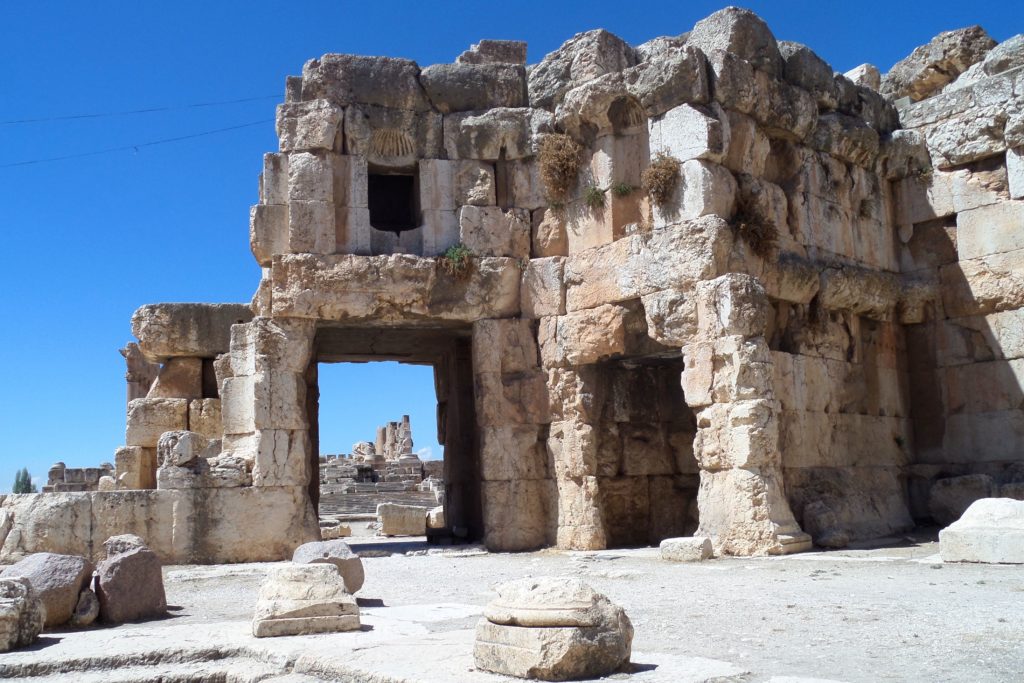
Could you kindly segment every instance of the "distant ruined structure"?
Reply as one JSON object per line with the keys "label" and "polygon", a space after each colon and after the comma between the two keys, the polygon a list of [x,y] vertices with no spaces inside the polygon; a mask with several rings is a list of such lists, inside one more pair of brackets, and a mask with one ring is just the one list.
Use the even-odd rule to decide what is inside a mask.
{"label": "distant ruined structure", "polygon": [[375,442],[364,441],[354,444],[352,453],[338,456],[319,456],[320,483],[322,493],[325,484],[370,483],[380,482],[418,484],[424,479],[424,464],[413,450],[412,430],[408,414],[404,415],[401,421],[392,421],[377,428]]}
{"label": "distant ruined structure", "polygon": [[[725,554],[786,553],[884,536],[945,518],[978,497],[1023,494],[1024,449],[1024,38],[997,44],[978,27],[942,34],[881,76],[870,64],[840,75],[804,45],[779,40],[753,13],[729,7],[697,23],[690,33],[631,46],[603,29],[581,33],[528,69],[523,42],[482,41],[451,63],[422,68],[407,59],[331,54],[307,62],[276,111],[280,150],[265,155],[249,242],[263,273],[250,304],[152,304],[135,311],[129,348],[126,446],[116,453],[116,491],[5,497],[0,505],[0,563],[42,549],[91,555],[113,533],[136,533],[166,562],[227,562],[282,559],[299,543],[318,539],[318,364],[388,360],[434,367],[439,441],[444,447],[445,524],[497,551],[642,545],[697,532]],[[398,428],[379,434],[371,458],[411,452]]]}

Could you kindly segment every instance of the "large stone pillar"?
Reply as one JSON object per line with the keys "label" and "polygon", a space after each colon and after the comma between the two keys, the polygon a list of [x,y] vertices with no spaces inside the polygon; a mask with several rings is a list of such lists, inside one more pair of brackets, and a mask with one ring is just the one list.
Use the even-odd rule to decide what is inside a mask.
{"label": "large stone pillar", "polygon": [[729,274],[697,284],[698,338],[683,348],[685,363],[683,384],[686,401],[696,411],[698,431],[693,449],[702,473],[698,501],[700,520],[699,534],[711,537],[719,553],[739,555],[794,553],[811,547],[810,537],[801,531],[792,514],[784,494],[778,431],[781,406],[774,394],[771,355],[764,335],[770,309],[765,291],[754,277],[742,274]]}
{"label": "large stone pillar", "polygon": [[292,502],[292,509],[279,505],[271,509],[252,510],[255,518],[271,515],[290,516],[302,530],[301,538],[294,538],[295,545],[319,537],[316,511],[312,507],[308,490],[311,476],[316,475],[310,468],[317,457],[310,438],[310,422],[307,412],[307,373],[314,358],[315,323],[311,320],[257,317],[250,323],[231,326],[230,375],[222,381],[223,454],[244,459],[251,464],[253,488],[264,488],[268,497],[273,493],[278,499],[283,495]]}
{"label": "large stone pillar", "polygon": [[473,324],[473,375],[477,425],[480,437],[480,473],[485,542],[489,549],[508,551],[534,549],[554,543],[555,496],[545,445],[550,417],[546,384],[547,375],[539,366],[539,353],[530,321],[515,319],[480,320]]}

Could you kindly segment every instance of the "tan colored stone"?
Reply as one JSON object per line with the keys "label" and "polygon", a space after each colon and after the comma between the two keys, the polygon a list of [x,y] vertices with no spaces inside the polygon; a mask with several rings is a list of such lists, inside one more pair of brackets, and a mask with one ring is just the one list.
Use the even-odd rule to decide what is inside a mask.
{"label": "tan colored stone", "polygon": [[162,367],[146,398],[176,398],[197,399],[202,397],[202,359],[196,358],[175,357],[167,360]]}
{"label": "tan colored stone", "polygon": [[620,306],[604,305],[596,308],[570,313],[564,316],[542,319],[539,339],[543,364],[547,367],[570,365],[585,365],[625,351],[625,330],[624,323],[625,309]]}
{"label": "tan colored stone", "polygon": [[377,517],[381,524],[381,529],[380,533],[386,536],[421,536],[426,534],[426,518],[429,508],[388,503],[382,503],[377,506]]}
{"label": "tan colored stone", "polygon": [[523,318],[538,318],[565,314],[565,287],[563,277],[565,259],[562,257],[532,258],[523,271],[520,298]]}
{"label": "tan colored stone", "polygon": [[270,637],[358,630],[360,626],[359,611],[354,598],[346,591],[345,582],[334,566],[327,564],[287,564],[272,569],[268,577],[261,586],[253,621],[253,635],[257,637]]}

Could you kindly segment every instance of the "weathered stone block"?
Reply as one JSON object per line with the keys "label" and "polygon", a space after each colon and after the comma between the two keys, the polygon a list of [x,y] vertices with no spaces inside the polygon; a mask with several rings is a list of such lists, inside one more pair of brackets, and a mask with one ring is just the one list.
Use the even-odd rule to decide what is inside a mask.
{"label": "weathered stone block", "polygon": [[566,312],[566,293],[563,278],[565,257],[551,257],[531,259],[523,271],[520,297],[523,318],[537,318],[561,315]]}
{"label": "weathered stone block", "polygon": [[127,418],[126,443],[130,446],[140,446],[146,448],[155,448],[162,432],[183,430],[187,428],[187,419],[188,399],[146,399],[136,399],[128,403]]}
{"label": "weathered stone block", "polygon": [[145,305],[136,310],[132,317],[132,332],[139,340],[139,347],[149,362],[162,362],[168,358],[178,356],[212,358],[228,351],[232,324],[247,322],[253,318],[248,304],[206,304],[166,303]]}
{"label": "weathered stone block", "polygon": [[434,108],[445,114],[454,112],[484,110],[500,107],[521,107],[527,104],[526,70],[523,65],[505,63],[477,64],[437,64],[424,68],[420,74],[420,81]]}
{"label": "weathered stone block", "polygon": [[504,256],[521,259],[530,257],[530,217],[528,212],[522,209],[503,210],[497,207],[463,206],[459,211],[460,241],[476,256]]}
{"label": "weathered stone block", "polygon": [[546,449],[544,443],[539,441],[539,431],[536,425],[489,426],[481,428],[480,465],[480,476],[483,481],[511,481],[545,479],[549,477]]}
{"label": "weathered stone block", "polygon": [[939,269],[940,289],[944,310],[948,317],[961,317],[980,315],[1024,307],[1024,249],[981,257],[944,266]]}
{"label": "weathered stone block", "polygon": [[1024,564],[1024,502],[1001,498],[989,498],[974,502],[959,519],[939,532],[940,554],[944,562],[970,562]]}
{"label": "weathered stone block", "polygon": [[522,479],[507,481],[485,481],[481,483],[481,494],[484,519],[484,543],[490,551],[512,552],[537,549],[550,543],[554,537],[551,506],[556,497],[553,484],[550,480],[529,480]]}
{"label": "weathered stone block", "polygon": [[188,427],[190,431],[198,433],[209,439],[221,439],[223,431],[220,399],[207,398],[205,399],[196,399],[189,402],[188,411]]}
{"label": "weathered stone block", "polygon": [[660,553],[663,560],[675,562],[698,562],[713,558],[713,547],[710,539],[706,537],[680,537],[666,539],[660,542]]}
{"label": "weathered stone block", "polygon": [[258,263],[265,267],[269,266],[274,254],[286,253],[288,249],[288,205],[264,205],[251,206],[250,215],[250,248]]}
{"label": "weathered stone block", "polygon": [[957,214],[957,252],[961,260],[976,258],[1024,249],[1024,201],[1019,202],[1004,202],[974,209]]}
{"label": "weathered stone block", "polygon": [[317,99],[304,102],[291,102],[278,105],[276,120],[276,131],[280,141],[280,148],[282,152],[309,150],[339,151],[343,112],[342,108],[325,100]]}
{"label": "weathered stone block", "polygon": [[342,575],[331,564],[287,564],[273,568],[261,587],[252,625],[253,633],[257,638],[359,630],[359,607],[347,589]]}
{"label": "weathered stone block", "polygon": [[625,308],[608,304],[591,309],[570,313],[564,316],[542,319],[539,337],[542,361],[545,367],[555,367],[569,365],[585,365],[625,351]]}
{"label": "weathered stone block", "polygon": [[388,536],[415,536],[426,535],[426,518],[429,508],[389,503],[382,503],[377,506],[376,514],[381,526],[381,534]]}
{"label": "weathered stone block", "polygon": [[294,200],[289,204],[288,221],[288,251],[292,253],[328,254],[334,253],[336,246],[336,209],[332,202],[318,200],[312,201]]}
{"label": "weathered stone block", "polygon": [[691,160],[683,163],[680,168],[681,178],[671,199],[664,205],[653,205],[653,224],[656,229],[682,221],[686,221],[709,215],[716,215],[726,219],[731,218],[734,212],[737,187],[736,181],[732,174],[724,167],[700,160]]}
{"label": "weathered stone block", "polygon": [[979,499],[990,498],[997,494],[997,486],[991,477],[983,474],[973,474],[939,479],[933,485],[929,493],[929,511],[936,524],[946,526],[956,521]]}

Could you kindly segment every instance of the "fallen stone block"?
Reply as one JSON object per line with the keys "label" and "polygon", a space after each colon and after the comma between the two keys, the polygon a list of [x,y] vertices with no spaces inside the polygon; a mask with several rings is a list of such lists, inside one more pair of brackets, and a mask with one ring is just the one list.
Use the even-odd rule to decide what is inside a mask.
{"label": "fallen stone block", "polygon": [[674,562],[697,562],[713,558],[713,548],[710,538],[704,537],[681,537],[665,539],[659,544],[662,559]]}
{"label": "fallen stone block", "polygon": [[269,637],[350,631],[360,629],[359,609],[353,597],[346,591],[344,580],[333,565],[319,564],[290,564],[274,567],[261,587],[252,626],[254,637]]}
{"label": "fallen stone block", "polygon": [[104,545],[108,554],[107,559],[101,562],[97,569],[96,587],[101,620],[108,623],[120,623],[162,617],[166,612],[166,601],[160,561],[156,554],[144,546],[139,546],[140,538],[130,535],[110,538]]}
{"label": "fallen stone block", "polygon": [[44,625],[46,614],[45,607],[33,588],[29,580],[21,577],[0,579],[0,653],[29,645],[36,640]]}
{"label": "fallen stone block", "polygon": [[347,592],[353,594],[361,588],[364,582],[364,570],[361,560],[358,555],[353,552],[348,544],[339,540],[306,543],[297,547],[293,554],[292,561],[297,564],[315,564],[320,563],[333,565],[343,578]]}
{"label": "fallen stone block", "polygon": [[944,562],[968,562],[1024,564],[1024,502],[1005,498],[985,498],[972,503],[962,517],[939,533],[940,554]]}
{"label": "fallen stone block", "polygon": [[45,626],[50,627],[67,623],[75,613],[80,594],[92,580],[93,566],[86,558],[78,556],[43,552],[33,554],[0,572],[0,578],[22,577],[28,580],[46,609]]}
{"label": "fallen stone block", "polygon": [[381,534],[387,536],[413,536],[426,535],[426,520],[428,508],[416,506],[411,506],[388,503],[377,505],[376,513],[381,525]]}
{"label": "fallen stone block", "polygon": [[631,622],[621,608],[580,580],[573,578],[529,578],[503,584],[497,588],[498,598],[487,606],[477,627],[474,658],[477,668],[496,673],[532,679],[556,681],[601,677],[618,671],[629,662],[633,633]]}

